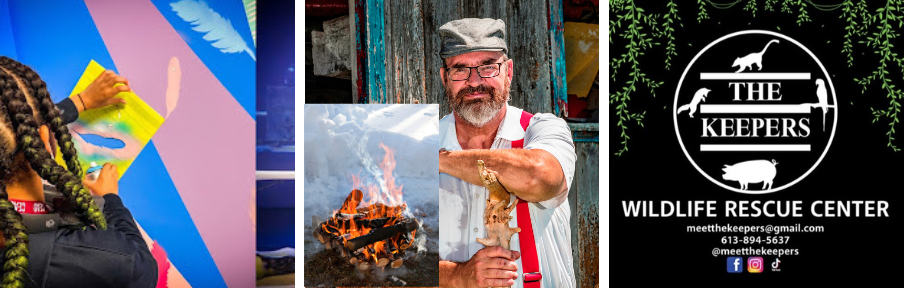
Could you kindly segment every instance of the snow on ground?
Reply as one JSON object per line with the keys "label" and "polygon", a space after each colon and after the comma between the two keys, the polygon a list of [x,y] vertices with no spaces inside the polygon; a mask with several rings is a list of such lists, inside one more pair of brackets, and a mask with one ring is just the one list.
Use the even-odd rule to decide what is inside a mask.
{"label": "snow on ground", "polygon": [[[358,176],[366,184],[380,185],[383,177],[379,166],[386,152],[380,147],[381,143],[394,151],[396,164],[393,174],[397,186],[402,184],[404,200],[413,213],[433,230],[438,227],[438,152],[439,147],[438,122],[438,105],[419,105],[405,104],[397,105],[305,104],[304,109],[304,223],[306,239],[311,239],[311,217],[315,215],[322,219],[328,218],[334,210],[339,209],[353,187],[352,176]],[[305,241],[306,256],[323,248],[320,243],[315,241]],[[427,218],[415,212],[425,211]],[[364,201],[369,201],[366,190],[360,189],[366,192]],[[435,244],[437,239],[428,239]]]}

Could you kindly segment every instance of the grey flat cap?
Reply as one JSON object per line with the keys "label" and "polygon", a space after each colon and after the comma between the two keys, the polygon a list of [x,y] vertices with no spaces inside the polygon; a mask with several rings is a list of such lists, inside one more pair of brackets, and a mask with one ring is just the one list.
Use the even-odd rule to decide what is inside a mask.
{"label": "grey flat cap", "polygon": [[446,58],[470,52],[481,51],[500,51],[507,54],[507,47],[504,40],[505,36],[505,25],[502,20],[492,19],[467,18],[458,20],[451,21],[441,26],[438,31],[442,39],[440,55],[441,58]]}

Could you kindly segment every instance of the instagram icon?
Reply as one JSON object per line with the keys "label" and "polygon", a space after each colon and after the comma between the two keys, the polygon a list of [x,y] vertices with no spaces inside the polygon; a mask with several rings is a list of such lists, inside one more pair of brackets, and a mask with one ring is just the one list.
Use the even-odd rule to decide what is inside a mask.
{"label": "instagram icon", "polygon": [[747,266],[749,274],[750,273],[761,273],[763,270],[763,258],[761,257],[749,257],[747,261]]}

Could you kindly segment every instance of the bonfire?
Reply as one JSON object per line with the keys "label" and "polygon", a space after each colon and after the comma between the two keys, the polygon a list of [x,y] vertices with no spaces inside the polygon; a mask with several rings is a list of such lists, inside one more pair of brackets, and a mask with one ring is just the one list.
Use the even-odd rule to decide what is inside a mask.
{"label": "bonfire", "polygon": [[[415,255],[426,253],[424,234],[416,232],[422,225],[411,213],[403,199],[402,185],[396,185],[392,172],[395,167],[394,154],[392,150],[380,143],[386,153],[381,164],[383,185],[363,185],[358,177],[352,177],[354,188],[347,197],[340,208],[332,213],[327,220],[323,222],[316,214],[311,221],[314,225],[313,236],[329,250],[335,250],[352,265],[363,271],[374,269],[397,268],[402,266],[408,250],[414,245],[416,250]],[[365,193],[369,197],[365,202]]]}

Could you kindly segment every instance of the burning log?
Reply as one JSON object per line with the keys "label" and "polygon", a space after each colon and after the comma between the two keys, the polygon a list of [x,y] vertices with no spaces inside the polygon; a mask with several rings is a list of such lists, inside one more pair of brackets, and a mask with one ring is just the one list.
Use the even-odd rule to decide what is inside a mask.
{"label": "burning log", "polygon": [[366,261],[362,261],[358,263],[358,269],[361,271],[366,271],[370,269],[371,267],[371,266],[370,262]]}
{"label": "burning log", "polygon": [[379,258],[377,262],[376,266],[382,268],[386,266],[391,261],[387,258]]}
{"label": "burning log", "polygon": [[510,228],[508,223],[513,217],[509,215],[515,208],[518,201],[517,199],[509,206],[510,193],[498,182],[495,171],[485,168],[483,160],[478,160],[478,170],[480,177],[490,193],[487,202],[487,207],[485,211],[485,225],[487,232],[487,238],[480,238],[476,239],[478,242],[487,246],[500,246],[506,249],[510,249],[510,240],[512,235],[521,231],[521,228]]}
{"label": "burning log", "polygon": [[337,226],[349,226],[350,222],[354,222],[357,227],[368,228],[380,228],[385,226],[390,223],[394,223],[400,220],[402,218],[394,217],[386,217],[370,219],[365,219],[366,215],[352,214],[342,214],[345,215],[356,215],[352,218],[353,217],[342,219],[344,218],[335,218]]}
{"label": "burning log", "polygon": [[363,192],[357,189],[355,189],[351,191],[351,192],[344,202],[342,207],[344,208],[348,208],[353,209],[357,207],[359,203],[363,200]]}
{"label": "burning log", "polygon": [[403,204],[399,206],[388,206],[382,203],[375,203],[367,207],[357,208],[356,210],[358,214],[366,214],[373,213],[377,211],[381,211],[398,212],[403,211],[407,209],[407,205]]}
{"label": "burning log", "polygon": [[392,262],[391,265],[392,268],[397,268],[401,267],[403,263],[403,259],[400,258]]}
{"label": "burning log", "polygon": [[353,190],[346,199],[341,209],[335,212],[332,218],[322,221],[317,217],[313,217],[312,221],[314,225],[313,234],[328,249],[334,249],[353,266],[362,271],[368,271],[374,268],[384,268],[388,266],[394,268],[402,267],[404,249],[414,245],[418,245],[420,238],[415,238],[412,234],[420,236],[424,234],[415,233],[421,226],[418,220],[402,215],[407,208],[405,204],[394,206],[378,203],[361,208],[356,208],[363,199],[363,193],[359,190]]}
{"label": "burning log", "polygon": [[345,245],[348,249],[353,250],[381,241],[388,239],[400,233],[409,233],[416,230],[418,227],[417,221],[410,219],[405,219],[399,223],[385,227],[371,230],[370,233],[348,240]]}
{"label": "burning log", "polygon": [[399,249],[401,250],[405,250],[410,247],[411,239],[411,237],[409,233],[405,233],[401,235],[399,242]]}

